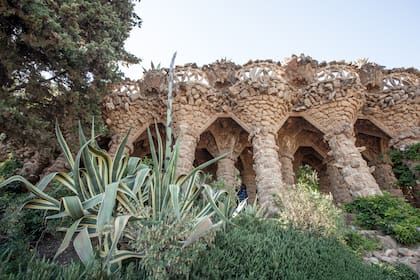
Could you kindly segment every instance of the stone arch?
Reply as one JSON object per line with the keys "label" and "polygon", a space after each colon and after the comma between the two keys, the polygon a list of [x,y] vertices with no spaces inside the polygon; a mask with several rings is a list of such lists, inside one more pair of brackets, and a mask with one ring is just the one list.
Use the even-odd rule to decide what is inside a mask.
{"label": "stone arch", "polygon": [[389,135],[368,119],[358,119],[354,126],[356,140],[356,144],[359,148],[363,157],[366,161],[376,181],[381,189],[391,192],[396,195],[399,195],[393,187],[397,180],[392,171],[392,164],[389,155],[389,143],[391,139]]}
{"label": "stone arch", "polygon": [[327,156],[328,148],[323,139],[324,135],[322,131],[309,122],[304,118],[300,116],[291,116],[286,121],[278,133],[277,141],[279,148],[278,154],[282,167],[282,173],[285,183],[292,184],[295,182],[295,172],[296,170],[293,165],[295,153],[302,146],[310,147],[324,158]]}
{"label": "stone arch", "polygon": [[205,149],[213,158],[223,154],[227,155],[216,163],[217,168],[216,171],[216,178],[224,180],[228,188],[233,188],[238,187],[237,176],[239,171],[235,166],[242,151],[248,146],[250,146],[248,139],[249,133],[237,122],[233,118],[227,117],[220,117],[216,119],[200,134],[195,154],[198,155]]}
{"label": "stone arch", "polygon": [[[158,144],[155,124],[151,124],[141,131],[143,132],[134,134],[136,137],[131,139],[132,147],[131,156],[141,157],[150,156],[151,153],[147,130],[150,129],[154,143],[156,149]],[[165,124],[161,123],[156,123],[160,135],[162,140],[163,148],[165,145],[166,133]],[[174,142],[174,138],[172,135],[173,140]]]}

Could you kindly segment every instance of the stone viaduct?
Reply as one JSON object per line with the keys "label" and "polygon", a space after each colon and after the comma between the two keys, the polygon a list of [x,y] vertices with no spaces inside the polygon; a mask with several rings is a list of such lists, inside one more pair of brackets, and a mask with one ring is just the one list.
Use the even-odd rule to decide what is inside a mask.
{"label": "stone viaduct", "polygon": [[[274,212],[273,193],[281,194],[284,184],[294,184],[296,168],[302,164],[308,164],[318,171],[322,191],[331,193],[337,202],[351,201],[354,197],[378,194],[382,190],[397,191],[391,187],[396,182],[387,152],[390,147],[401,148],[405,145],[420,141],[420,72],[412,68],[386,70],[382,66],[362,60],[355,63],[336,62],[320,63],[307,56],[293,56],[283,64],[269,60],[261,61],[251,61],[242,66],[224,60],[200,67],[193,64],[175,67],[173,126],[175,137],[180,139],[179,173],[187,172],[194,166],[223,153],[230,153],[207,171],[224,180],[229,187],[236,186],[238,174],[246,185],[250,201],[254,199],[257,191],[260,205]],[[143,79],[138,81],[126,80],[117,86],[103,101],[103,112],[106,123],[112,133],[109,151],[113,152],[128,128],[133,127],[126,147],[132,155],[145,156],[149,153],[146,129],[159,122],[163,135],[166,112],[168,69],[154,69],[144,73]]]}

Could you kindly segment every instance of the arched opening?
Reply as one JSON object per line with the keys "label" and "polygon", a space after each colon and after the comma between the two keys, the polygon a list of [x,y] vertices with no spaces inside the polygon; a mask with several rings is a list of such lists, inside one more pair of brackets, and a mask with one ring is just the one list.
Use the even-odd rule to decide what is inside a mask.
{"label": "arched opening", "polygon": [[313,147],[300,146],[294,155],[294,171],[296,175],[296,182],[300,181],[310,184],[313,188],[317,188],[320,192],[324,193],[328,193],[332,192],[329,178],[327,172],[327,168],[324,157],[318,153]]}
{"label": "arched opening", "polygon": [[[277,141],[279,148],[279,158],[282,165],[282,177],[286,184],[292,184],[296,182],[295,177],[298,165],[296,164],[301,162],[301,158],[296,159],[296,156],[300,157],[302,150],[298,152],[299,147],[311,147],[312,151],[316,152],[321,162],[326,156],[329,149],[328,145],[324,142],[323,138],[324,134],[319,129],[302,117],[289,117],[279,131]],[[310,161],[310,155],[306,155],[306,160]]]}
{"label": "arched opening", "polygon": [[[149,141],[147,129],[136,139],[136,140],[133,144],[134,149],[131,155],[131,156],[143,158],[152,156],[151,155],[150,145]],[[165,149],[166,137],[166,129],[164,124],[160,123],[157,124],[158,131],[162,141],[162,145],[163,149]],[[148,127],[151,133],[155,147],[157,150],[158,144],[156,128],[155,124],[153,124]],[[174,137],[172,137],[173,142],[171,143],[174,143]]]}
{"label": "arched opening", "polygon": [[376,125],[369,120],[365,119],[358,119],[355,124],[354,128],[356,139],[356,146],[363,147],[361,152],[362,156],[365,160],[370,168],[375,179],[381,189],[388,191],[396,195],[400,195],[400,191],[393,188],[396,179],[392,171],[392,164],[388,154],[389,150],[388,145],[389,145],[390,137]]}
{"label": "arched opening", "polygon": [[213,178],[224,182],[227,188],[234,190],[238,190],[242,182],[242,175],[240,170],[243,165],[239,161],[239,157],[244,150],[246,148],[251,146],[248,140],[248,134],[245,129],[240,126],[236,121],[231,118],[218,118],[205,130],[201,134],[197,146],[195,154],[195,164],[199,164],[216,157],[222,154],[226,154],[226,156],[213,165],[209,166],[205,171],[213,175]]}

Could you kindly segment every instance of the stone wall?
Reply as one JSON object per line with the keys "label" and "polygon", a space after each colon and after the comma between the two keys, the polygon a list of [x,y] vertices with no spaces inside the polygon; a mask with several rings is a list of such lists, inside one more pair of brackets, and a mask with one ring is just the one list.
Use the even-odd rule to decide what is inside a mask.
{"label": "stone wall", "polygon": [[[215,172],[231,188],[238,187],[235,172],[239,173],[251,196],[255,197],[255,193],[268,214],[276,212],[275,195],[283,199],[282,190],[284,184],[291,184],[294,180],[293,167],[312,155],[295,156],[300,147],[312,148],[316,153],[318,169],[322,172],[322,180],[326,190],[331,191],[339,203],[360,196],[379,194],[383,188],[389,190],[394,178],[389,174],[390,162],[382,157],[392,145],[396,147],[420,141],[420,73],[414,69],[401,69],[385,70],[379,65],[362,61],[355,63],[336,62],[320,63],[307,56],[293,56],[282,64],[270,60],[249,62],[241,66],[224,60],[200,67],[194,64],[176,67],[174,84],[173,125],[175,136],[180,139],[179,174],[186,172],[194,166],[196,151],[204,151],[213,157],[227,152],[227,157],[219,163]],[[136,154],[143,154],[135,150],[145,146],[144,131],[155,123],[165,123],[168,69],[147,71],[141,81],[123,81],[103,100],[103,110],[105,121],[113,135],[110,147],[111,153],[130,126],[132,131],[127,144],[127,151]]]}

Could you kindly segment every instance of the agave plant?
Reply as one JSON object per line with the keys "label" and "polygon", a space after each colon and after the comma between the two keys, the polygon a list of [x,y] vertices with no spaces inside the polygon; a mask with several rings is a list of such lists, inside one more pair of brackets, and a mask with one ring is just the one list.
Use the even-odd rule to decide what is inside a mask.
{"label": "agave plant", "polygon": [[[176,223],[192,213],[194,207],[193,228],[183,243],[186,247],[211,230],[230,222],[229,218],[233,211],[233,204],[225,191],[214,191],[205,182],[202,169],[220,159],[222,156],[205,163],[194,169],[188,174],[177,178],[176,171],[178,156],[178,141],[173,146],[171,133],[172,91],[174,55],[170,70],[165,151],[156,125],[157,148],[148,129],[148,134],[153,163],[152,168],[142,163],[140,158],[130,157],[124,150],[130,131],[125,135],[114,156],[99,148],[95,140],[94,126],[92,123],[91,136],[88,140],[79,124],[79,133],[80,149],[74,158],[57,124],[56,133],[61,148],[71,169],[69,173],[57,172],[47,175],[35,186],[21,176],[14,176],[3,182],[0,187],[16,181],[21,181],[32,194],[24,206],[26,208],[47,210],[55,212],[46,219],[60,219],[68,216],[72,221],[72,225],[65,229],[66,233],[61,245],[57,251],[56,256],[63,252],[69,245],[75,234],[73,245],[80,259],[86,264],[92,261],[95,251],[90,239],[96,238],[99,240],[96,251],[107,269],[120,263],[123,259],[144,257],[143,252],[119,248],[120,240],[133,238],[132,227],[126,226],[133,222],[142,225],[144,230],[152,222]],[[72,195],[57,198],[53,197],[45,189],[53,181],[58,182],[54,186],[66,188]]]}

